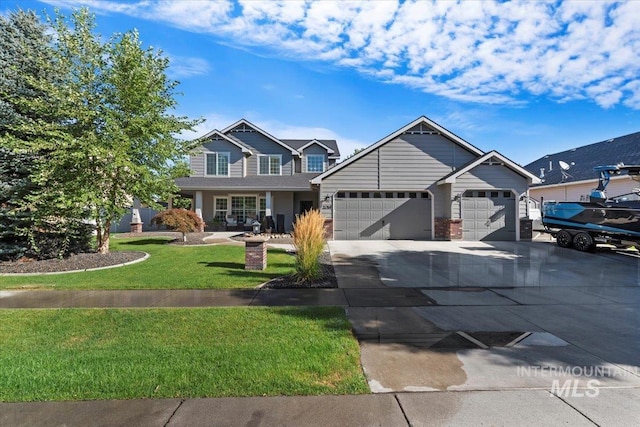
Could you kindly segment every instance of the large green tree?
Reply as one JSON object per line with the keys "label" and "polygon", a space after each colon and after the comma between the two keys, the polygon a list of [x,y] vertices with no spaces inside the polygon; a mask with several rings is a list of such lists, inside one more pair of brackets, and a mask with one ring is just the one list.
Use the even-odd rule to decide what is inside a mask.
{"label": "large green tree", "polygon": [[158,198],[168,198],[176,189],[171,176],[171,166],[192,148],[192,144],[175,136],[199,123],[174,114],[177,83],[167,77],[168,59],[156,50],[143,48],[136,30],[114,35],[106,43],[95,31],[95,17],[86,9],[80,9],[67,18],[59,14],[51,24],[54,32],[53,54],[50,59],[41,61],[42,68],[54,68],[59,78],[49,82],[31,78],[30,83],[44,93],[45,97],[23,100],[24,106],[37,113],[49,111],[55,120],[25,120],[14,130],[24,132],[26,137],[13,139],[12,144],[37,152],[46,152],[46,167],[39,168],[33,179],[47,190],[31,198],[34,205],[45,206],[70,215],[87,210],[97,229],[97,252],[106,253],[109,249],[109,230],[111,222],[121,217],[134,198],[153,206]]}
{"label": "large green tree", "polygon": [[39,156],[34,152],[26,151],[21,146],[10,148],[7,142],[8,138],[19,139],[28,138],[28,134],[16,129],[21,122],[39,120],[52,120],[50,111],[43,111],[38,115],[24,104],[24,100],[33,100],[47,96],[29,82],[36,80],[40,81],[53,79],[55,75],[49,67],[45,68],[40,67],[52,54],[47,28],[33,12],[19,10],[0,17],[0,259],[13,259],[29,253],[33,248],[34,239],[30,239],[29,235],[37,226],[38,222],[36,212],[29,210],[26,201],[28,196],[40,190],[30,178],[37,166]]}

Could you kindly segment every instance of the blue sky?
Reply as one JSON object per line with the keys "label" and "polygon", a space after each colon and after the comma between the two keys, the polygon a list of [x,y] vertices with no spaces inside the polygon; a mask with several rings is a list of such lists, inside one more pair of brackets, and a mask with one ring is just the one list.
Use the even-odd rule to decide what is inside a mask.
{"label": "blue sky", "polygon": [[0,14],[19,7],[52,14],[54,6],[68,14],[73,7],[87,6],[97,16],[98,32],[105,36],[137,27],[145,45],[161,49],[171,60],[170,76],[180,81],[179,114],[206,119],[194,136],[225,127],[243,117],[279,138],[325,138],[338,140],[343,156],[379,140],[423,114],[484,151],[495,149],[523,166],[544,155],[640,131],[640,25],[640,1],[610,3],[602,1],[539,2],[391,2],[206,1],[2,0]]}

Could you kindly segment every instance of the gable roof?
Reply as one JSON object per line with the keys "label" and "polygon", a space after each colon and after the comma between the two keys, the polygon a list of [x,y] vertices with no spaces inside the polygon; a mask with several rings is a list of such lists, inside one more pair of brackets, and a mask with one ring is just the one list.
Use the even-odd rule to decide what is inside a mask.
{"label": "gable roof", "polygon": [[[630,134],[583,146],[557,153],[547,155],[525,166],[528,171],[537,176],[541,176],[541,169],[544,168],[544,181],[540,185],[551,185],[598,179],[598,174],[592,169],[597,166],[612,165],[623,163],[628,165],[640,164],[640,132]],[[563,177],[559,161],[567,163],[570,167],[566,172],[569,176]]]}
{"label": "gable roof", "polygon": [[479,156],[484,155],[483,151],[474,146],[443,127],[432,121],[423,115],[410,123],[387,136],[334,167],[316,177],[312,180],[312,184],[320,184],[323,179],[329,176],[360,158],[375,150],[385,144],[407,131],[419,125],[424,124],[433,129],[435,133],[441,134],[446,138],[459,145],[471,152]]}
{"label": "gable roof", "polygon": [[210,138],[215,136],[220,137],[230,143],[239,147],[243,153],[253,154],[252,151],[239,141],[236,139],[224,134],[215,128],[214,130],[204,135],[200,139],[203,143],[207,142]]}
{"label": "gable roof", "polygon": [[452,172],[437,182],[438,185],[455,183],[457,178],[463,174],[473,169],[477,166],[485,162],[496,158],[507,167],[529,180],[529,184],[539,183],[540,179],[521,166],[515,163],[495,150],[493,150],[471,161]]}
{"label": "gable roof", "polygon": [[332,159],[341,157],[339,151],[336,140],[324,140],[314,139],[310,140],[298,139],[283,139],[282,141],[294,148],[298,151],[301,152],[308,147],[314,144],[316,144],[325,149]]}
{"label": "gable roof", "polygon": [[274,142],[291,151],[291,154],[296,155],[300,155],[300,153],[296,150],[282,141],[276,138],[245,119],[241,119],[221,131],[226,134],[231,131],[235,128],[241,125],[244,125],[251,128],[264,136]]}

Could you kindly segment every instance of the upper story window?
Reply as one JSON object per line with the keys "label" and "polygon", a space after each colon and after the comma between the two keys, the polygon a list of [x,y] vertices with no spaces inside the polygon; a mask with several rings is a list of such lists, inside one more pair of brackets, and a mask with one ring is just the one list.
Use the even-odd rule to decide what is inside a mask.
{"label": "upper story window", "polygon": [[258,175],[281,175],[282,163],[282,155],[259,155],[258,160]]}
{"label": "upper story window", "polygon": [[205,153],[206,157],[206,175],[211,176],[229,176],[229,171],[230,153],[208,152],[210,153]]}
{"label": "upper story window", "polygon": [[324,155],[307,155],[307,172],[324,172]]}

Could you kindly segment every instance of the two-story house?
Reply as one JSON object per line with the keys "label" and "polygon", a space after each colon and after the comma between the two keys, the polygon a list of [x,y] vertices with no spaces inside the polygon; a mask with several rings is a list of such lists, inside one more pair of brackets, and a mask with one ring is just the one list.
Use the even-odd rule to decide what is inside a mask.
{"label": "two-story house", "polygon": [[296,215],[313,208],[319,209],[319,192],[310,186],[310,180],[334,166],[340,155],[336,140],[304,139],[278,139],[246,120],[242,119],[224,129],[211,131],[202,137],[203,144],[192,153],[190,160],[190,176],[175,180],[182,194],[192,197],[195,211],[208,223],[224,224],[228,218],[235,219],[241,228],[243,224],[270,216],[283,219],[284,231],[291,231],[293,221]]}

